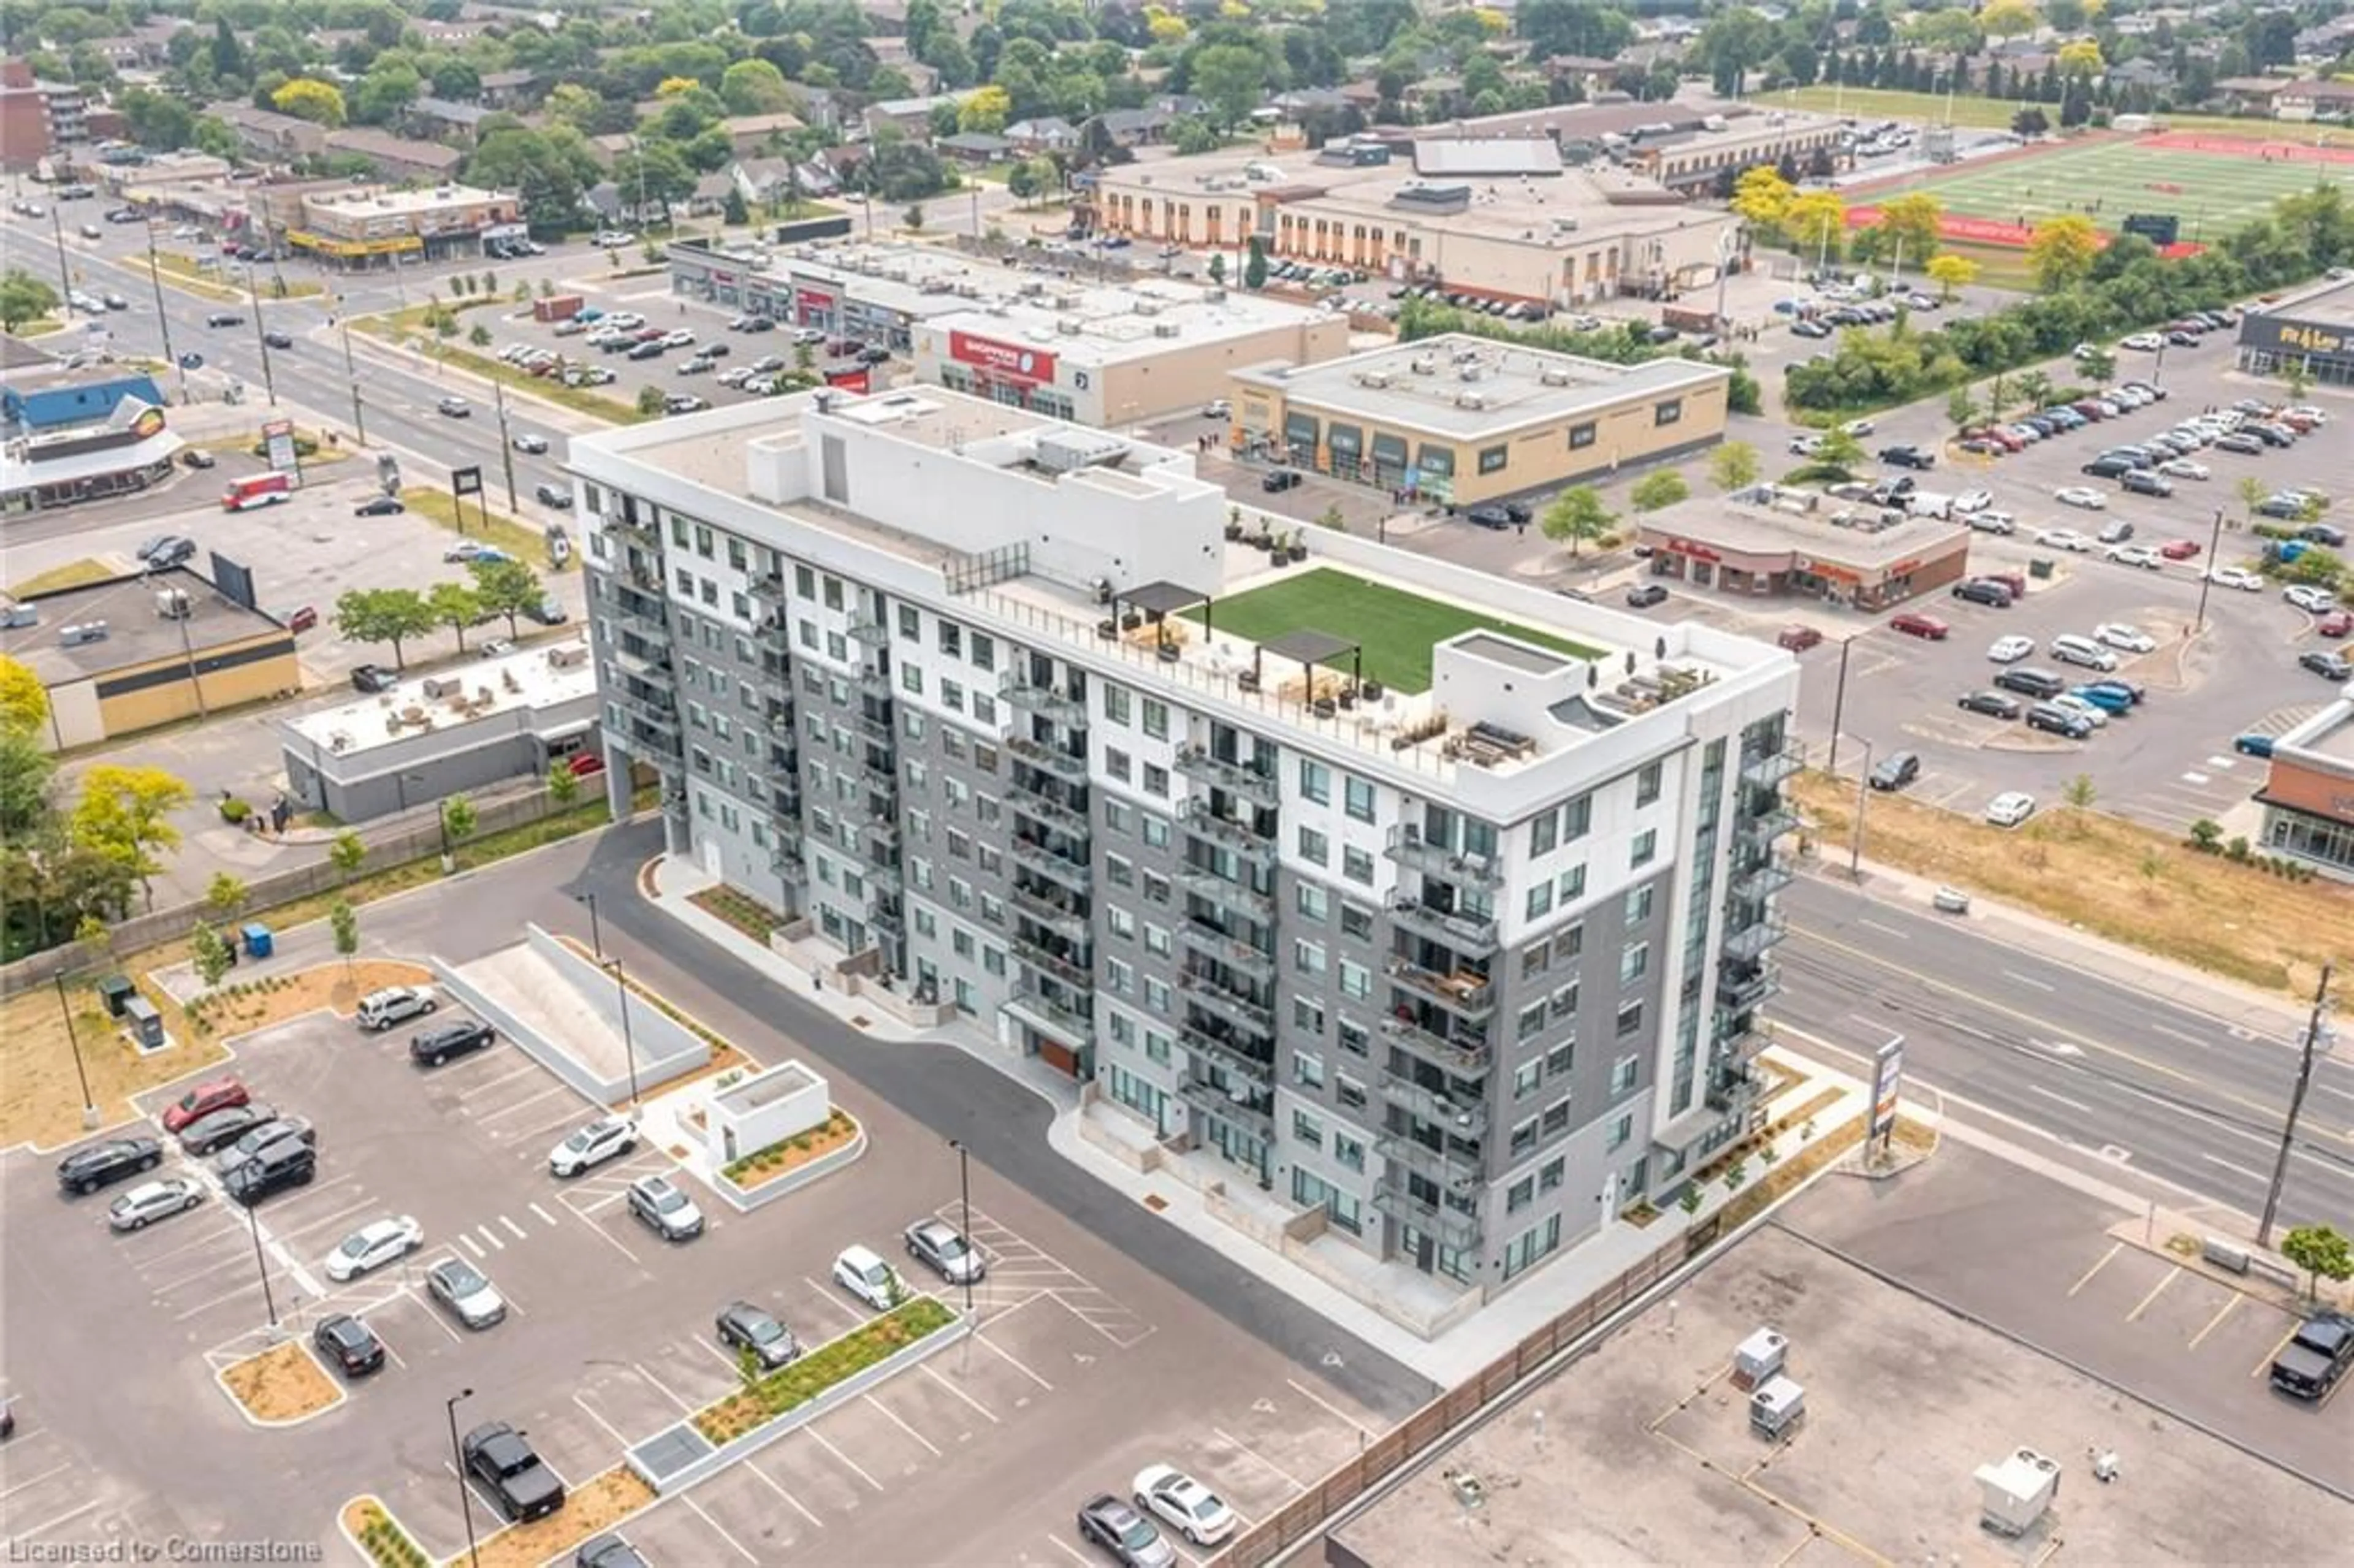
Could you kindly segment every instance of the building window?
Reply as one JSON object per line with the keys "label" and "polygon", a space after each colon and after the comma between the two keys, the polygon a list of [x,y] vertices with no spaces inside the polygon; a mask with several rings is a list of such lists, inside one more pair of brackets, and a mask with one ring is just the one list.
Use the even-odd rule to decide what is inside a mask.
{"label": "building window", "polygon": [[1553,903],[1553,886],[1550,879],[1534,884],[1527,889],[1525,918],[1532,922],[1548,914]]}
{"label": "building window", "polygon": [[1665,400],[1654,406],[1655,427],[1664,427],[1680,423],[1682,411],[1682,402],[1681,398]]}
{"label": "building window", "polygon": [[1630,866],[1638,867],[1647,864],[1655,857],[1657,846],[1658,833],[1656,829],[1648,829],[1635,836],[1630,854]]}
{"label": "building window", "polygon": [[1304,1086],[1321,1089],[1325,1082],[1325,1065],[1320,1054],[1296,1049],[1293,1054],[1293,1071],[1295,1081]]}
{"label": "building window", "polygon": [[1479,450],[1477,459],[1478,471],[1483,475],[1502,471],[1507,465],[1509,447],[1503,443]]}
{"label": "building window", "polygon": [[1331,771],[1323,764],[1302,758],[1299,766],[1299,786],[1301,796],[1308,800],[1320,804],[1329,804]]}
{"label": "building window", "polygon": [[1562,1217],[1556,1213],[1515,1239],[1507,1247],[1503,1261],[1504,1278],[1511,1279],[1559,1248]]}
{"label": "building window", "polygon": [[1617,1037],[1623,1039],[1638,1034],[1642,1027],[1644,1007],[1640,999],[1622,1003],[1617,1012],[1615,1028]]}
{"label": "building window", "polygon": [[1606,1151],[1614,1151],[1631,1140],[1634,1118],[1632,1112],[1626,1112],[1612,1119],[1606,1140]]}
{"label": "building window", "polygon": [[1510,1185],[1507,1195],[1507,1213],[1517,1213],[1532,1204],[1533,1201],[1535,1183],[1534,1177],[1524,1177]]}
{"label": "building window", "polygon": [[1563,821],[1562,836],[1563,842],[1574,842],[1586,835],[1591,827],[1592,809],[1591,794],[1584,794],[1565,802],[1561,812]]}
{"label": "building window", "polygon": [[1558,811],[1549,811],[1532,821],[1531,828],[1530,853],[1532,857],[1542,855],[1553,850],[1558,844],[1560,822]]}
{"label": "building window", "polygon": [[1372,782],[1349,775],[1344,780],[1344,808],[1347,815],[1357,821],[1369,823],[1374,821],[1375,801],[1374,787]]}
{"label": "building window", "polygon": [[1659,799],[1662,787],[1663,765],[1655,761],[1640,769],[1637,777],[1636,803],[1638,807],[1652,804]]}
{"label": "building window", "polygon": [[1594,446],[1597,438],[1597,424],[1592,420],[1570,427],[1568,433],[1568,445],[1571,450],[1579,450]]}
{"label": "building window", "polygon": [[1132,695],[1126,688],[1107,683],[1103,688],[1105,718],[1111,723],[1125,726],[1130,723]]}
{"label": "building window", "polygon": [[1324,1133],[1322,1122],[1303,1110],[1295,1108],[1291,1129],[1293,1139],[1310,1148],[1321,1150],[1324,1146]]}
{"label": "building window", "polygon": [[1343,958],[1339,965],[1339,986],[1342,996],[1354,1000],[1367,1000],[1371,995],[1371,969],[1365,966]]}
{"label": "building window", "polygon": [[1510,1151],[1516,1158],[1532,1150],[1538,1140],[1538,1118],[1531,1117],[1514,1126],[1510,1132]]}
{"label": "building window", "polygon": [[1148,697],[1142,700],[1142,728],[1148,736],[1164,739],[1168,737],[1170,711],[1166,703]]}
{"label": "building window", "polygon": [[1609,1090],[1615,1096],[1627,1094],[1633,1091],[1637,1086],[1639,1071],[1639,1056],[1629,1055],[1619,1059],[1613,1064]]}
{"label": "building window", "polygon": [[1649,919],[1653,910],[1657,883],[1647,883],[1638,887],[1629,890],[1624,900],[1625,923],[1630,927],[1639,926]]}
{"label": "building window", "polygon": [[1549,1161],[1541,1168],[1539,1175],[1539,1192],[1551,1192],[1562,1186],[1565,1177],[1565,1160],[1558,1158]]}
{"label": "building window", "polygon": [[1641,980],[1648,970],[1648,942],[1635,942],[1622,949],[1620,969],[1620,982],[1622,986],[1631,985]]}
{"label": "building window", "polygon": [[1374,872],[1373,860],[1370,852],[1353,845],[1343,845],[1341,861],[1341,874],[1345,880],[1363,885],[1372,886]]}
{"label": "building window", "polygon": [[1514,1098],[1522,1097],[1534,1092],[1541,1085],[1543,1066],[1543,1059],[1539,1058],[1522,1065],[1514,1073],[1513,1092]]}
{"label": "building window", "polygon": [[1295,897],[1297,913],[1305,918],[1319,923],[1325,921],[1329,915],[1330,895],[1328,890],[1314,883],[1302,881],[1296,885]]}
{"label": "building window", "polygon": [[1329,864],[1330,841],[1326,834],[1306,826],[1298,828],[1298,848],[1300,857],[1321,867]]}
{"label": "building window", "polygon": [[1294,967],[1299,972],[1311,975],[1320,975],[1327,971],[1327,955],[1324,944],[1295,938]]}
{"label": "building window", "polygon": [[1564,1097],[1545,1107],[1542,1118],[1543,1136],[1553,1137],[1565,1131],[1570,1124],[1571,1097]]}

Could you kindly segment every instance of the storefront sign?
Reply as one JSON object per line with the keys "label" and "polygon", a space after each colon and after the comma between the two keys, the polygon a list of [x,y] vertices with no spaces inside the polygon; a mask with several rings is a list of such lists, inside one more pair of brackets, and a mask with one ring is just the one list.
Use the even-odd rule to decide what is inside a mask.
{"label": "storefront sign", "polygon": [[1666,547],[1672,553],[1708,563],[1718,563],[1723,557],[1715,550],[1689,540],[1670,537]]}
{"label": "storefront sign", "polygon": [[291,418],[265,421],[262,431],[267,463],[273,471],[289,472],[296,471],[299,461],[294,441],[294,426]]}
{"label": "storefront sign", "polygon": [[1882,576],[1886,578],[1895,578],[1906,577],[1920,568],[1922,562],[1917,558],[1910,558],[1890,567]]}
{"label": "storefront sign", "polygon": [[950,355],[953,359],[1002,376],[1035,383],[1052,383],[1055,377],[1056,356],[1049,353],[953,331],[950,334]]}
{"label": "storefront sign", "polygon": [[824,378],[828,386],[864,394],[871,390],[870,372],[866,366],[862,366],[855,368],[832,369],[825,372]]}

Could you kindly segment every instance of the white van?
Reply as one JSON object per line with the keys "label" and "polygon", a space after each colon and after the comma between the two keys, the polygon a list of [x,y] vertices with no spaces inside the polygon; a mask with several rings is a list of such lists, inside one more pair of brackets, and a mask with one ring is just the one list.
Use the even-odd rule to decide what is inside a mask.
{"label": "white van", "polygon": [[2105,673],[2117,668],[2118,661],[2115,652],[2093,639],[2074,634],[2062,634],[2052,639],[2049,648],[2052,657],[2060,662]]}

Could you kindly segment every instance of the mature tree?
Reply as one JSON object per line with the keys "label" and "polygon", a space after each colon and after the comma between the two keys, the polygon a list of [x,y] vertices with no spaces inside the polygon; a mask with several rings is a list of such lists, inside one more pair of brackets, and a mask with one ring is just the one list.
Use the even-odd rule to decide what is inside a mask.
{"label": "mature tree", "polygon": [[2099,76],[2105,69],[2105,62],[2099,44],[2090,39],[2080,39],[2062,45],[2057,54],[2057,62],[2060,69],[2066,76],[2078,79],[2089,79]]}
{"label": "mature tree", "polygon": [[467,102],[478,101],[482,94],[481,73],[477,68],[464,58],[449,58],[434,62],[429,72],[435,96],[457,101]]}
{"label": "mature tree", "polygon": [[228,872],[217,873],[208,886],[204,901],[208,911],[223,922],[233,921],[245,906],[249,892],[246,882]]}
{"label": "mature tree", "polygon": [[1638,514],[1649,514],[1683,501],[1691,495],[1689,484],[1678,471],[1670,468],[1658,470],[1646,475],[1633,485],[1628,495],[1628,504]]}
{"label": "mature tree", "polygon": [[[1617,9],[1593,5],[1587,0],[1524,0],[1512,12],[1512,24],[1519,36],[1528,41],[1532,57],[1540,60],[1553,56],[1573,56],[1597,58],[1612,58],[1633,41],[1633,27],[1626,15]],[[1410,5],[1404,16],[1394,18],[1374,48],[1383,48],[1414,21]],[[1378,8],[1382,0],[1353,0],[1352,9]],[[1343,52],[1372,52],[1373,48]]]}
{"label": "mature tree", "polygon": [[484,614],[504,616],[511,637],[518,632],[518,617],[535,608],[546,596],[546,588],[536,574],[525,563],[514,560],[477,561],[468,564],[477,607]]}
{"label": "mature tree", "polygon": [[642,203],[649,211],[665,210],[669,205],[685,201],[693,193],[697,176],[678,147],[666,141],[647,141],[614,158],[610,177],[627,200]]}
{"label": "mature tree", "polygon": [[49,705],[45,687],[39,677],[27,666],[10,656],[0,654],[0,736],[38,736],[48,723]]}
{"label": "mature tree", "polygon": [[1716,91],[1722,96],[1739,97],[1744,93],[1749,73],[1763,66],[1774,55],[1777,39],[1773,25],[1760,13],[1742,5],[1720,12],[1702,32],[1697,46],[1698,59],[1710,70]]}
{"label": "mature tree", "polygon": [[1846,230],[1846,204],[1834,191],[1823,190],[1800,193],[1787,205],[1782,218],[1783,230],[1801,256],[1823,256],[1839,249]]}
{"label": "mature tree", "polygon": [[2246,519],[2252,526],[2255,517],[2255,508],[2273,493],[2273,486],[2264,479],[2252,475],[2246,475],[2238,480],[2233,492],[2243,505]]}
{"label": "mature tree", "polygon": [[2084,281],[2092,271],[2101,248],[2101,234],[2090,218],[2074,213],[2052,217],[2034,226],[2027,249],[2029,265],[2040,289],[2047,293],[2054,293]]}
{"label": "mature tree", "polygon": [[1894,196],[1882,206],[1882,217],[1875,227],[1878,239],[1887,253],[1923,264],[1938,250],[1942,236],[1943,204],[1935,197],[1923,191]]}
{"label": "mature tree", "polygon": [[56,759],[35,734],[0,729],[0,843],[28,849],[37,835],[52,823],[54,811],[50,790],[57,767]]}
{"label": "mature tree", "polygon": [[392,649],[398,669],[405,669],[404,643],[408,640],[427,634],[440,620],[419,589],[406,588],[346,590],[337,599],[334,614],[337,633],[351,641],[388,643]]}
{"label": "mature tree", "polygon": [[1978,14],[1978,26],[1987,36],[1998,38],[2023,37],[2034,32],[2039,24],[2034,8],[2027,0],[1991,0]]}
{"label": "mature tree", "polygon": [[1258,48],[1239,43],[1209,45],[1190,55],[1190,80],[1193,90],[1208,102],[1220,127],[1230,129],[1242,123],[1260,103],[1267,84],[1267,58]]}
{"label": "mature tree", "polygon": [[1798,194],[1796,187],[1769,164],[1760,164],[1741,175],[1735,184],[1730,202],[1731,209],[1760,229],[1779,230]]}
{"label": "mature tree", "polygon": [[978,90],[960,105],[956,113],[960,132],[994,135],[1002,132],[1013,116],[1013,100],[1003,87],[992,84]]}
{"label": "mature tree", "polygon": [[150,150],[172,150],[188,146],[193,140],[196,118],[194,111],[175,96],[142,87],[132,87],[119,94],[114,102],[122,114],[134,140]]}
{"label": "mature tree", "polygon": [[577,82],[563,82],[552,89],[543,103],[542,111],[550,122],[560,122],[587,135],[604,114],[604,101],[589,89]]}
{"label": "mature tree", "polygon": [[782,72],[772,62],[753,57],[729,65],[720,79],[718,94],[732,115],[765,115],[790,111],[794,104],[791,90]]}
{"label": "mature tree", "polygon": [[1264,239],[1255,232],[1247,238],[1248,250],[1244,270],[1244,283],[1246,288],[1254,291],[1263,289],[1267,279],[1268,268]]}
{"label": "mature tree", "polygon": [[436,624],[449,626],[453,630],[459,650],[464,652],[467,630],[483,617],[484,606],[474,588],[467,584],[445,582],[433,585],[426,596],[426,602]]}
{"label": "mature tree", "polygon": [[1193,156],[1214,151],[1224,144],[1225,139],[1218,127],[1206,117],[1196,115],[1179,119],[1172,132],[1172,143],[1180,155]]}
{"label": "mature tree", "polygon": [[0,329],[13,334],[21,325],[48,317],[60,307],[60,299],[53,287],[26,269],[11,267],[0,278]]}
{"label": "mature tree", "polygon": [[1940,286],[1940,298],[1950,302],[1959,291],[1974,282],[1980,270],[1978,261],[1955,254],[1941,254],[1931,259],[1925,270],[1927,276]]}
{"label": "mature tree", "polygon": [[1596,489],[1590,485],[1577,485],[1559,493],[1539,519],[1543,535],[1556,544],[1567,543],[1574,559],[1578,554],[1580,544],[1607,537],[1618,521]]}
{"label": "mature tree", "polygon": [[310,78],[296,78],[275,90],[270,101],[279,111],[333,129],[342,127],[346,122],[346,105],[343,92],[331,83]]}
{"label": "mature tree", "polygon": [[2306,1296],[2316,1297],[2320,1277],[2341,1284],[2354,1278],[2354,1247],[2347,1237],[2327,1224],[2295,1227],[2283,1237],[2280,1249],[2284,1257],[2308,1275]]}
{"label": "mature tree", "polygon": [[162,868],[158,854],[177,845],[181,837],[168,814],[192,802],[194,791],[183,779],[154,767],[99,764],[85,772],[68,831],[73,845],[104,856],[142,883],[150,908],[153,905],[152,876]]}
{"label": "mature tree", "polygon": [[1756,482],[1761,471],[1760,457],[1755,446],[1746,441],[1732,440],[1722,443],[1710,456],[1709,468],[1711,482],[1721,491],[1728,493],[1744,489]]}

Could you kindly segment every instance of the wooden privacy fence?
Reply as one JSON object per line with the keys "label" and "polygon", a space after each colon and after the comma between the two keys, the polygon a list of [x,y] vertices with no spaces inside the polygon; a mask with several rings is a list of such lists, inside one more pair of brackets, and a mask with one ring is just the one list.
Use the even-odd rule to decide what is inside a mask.
{"label": "wooden privacy fence", "polygon": [[1294,1546],[1319,1534],[1329,1521],[1372,1489],[1442,1446],[1461,1428],[1546,1369],[1554,1359],[1681,1266],[1691,1254],[1681,1236],[1543,1326],[1465,1383],[1436,1399],[1231,1542],[1211,1568],[1261,1568]]}

